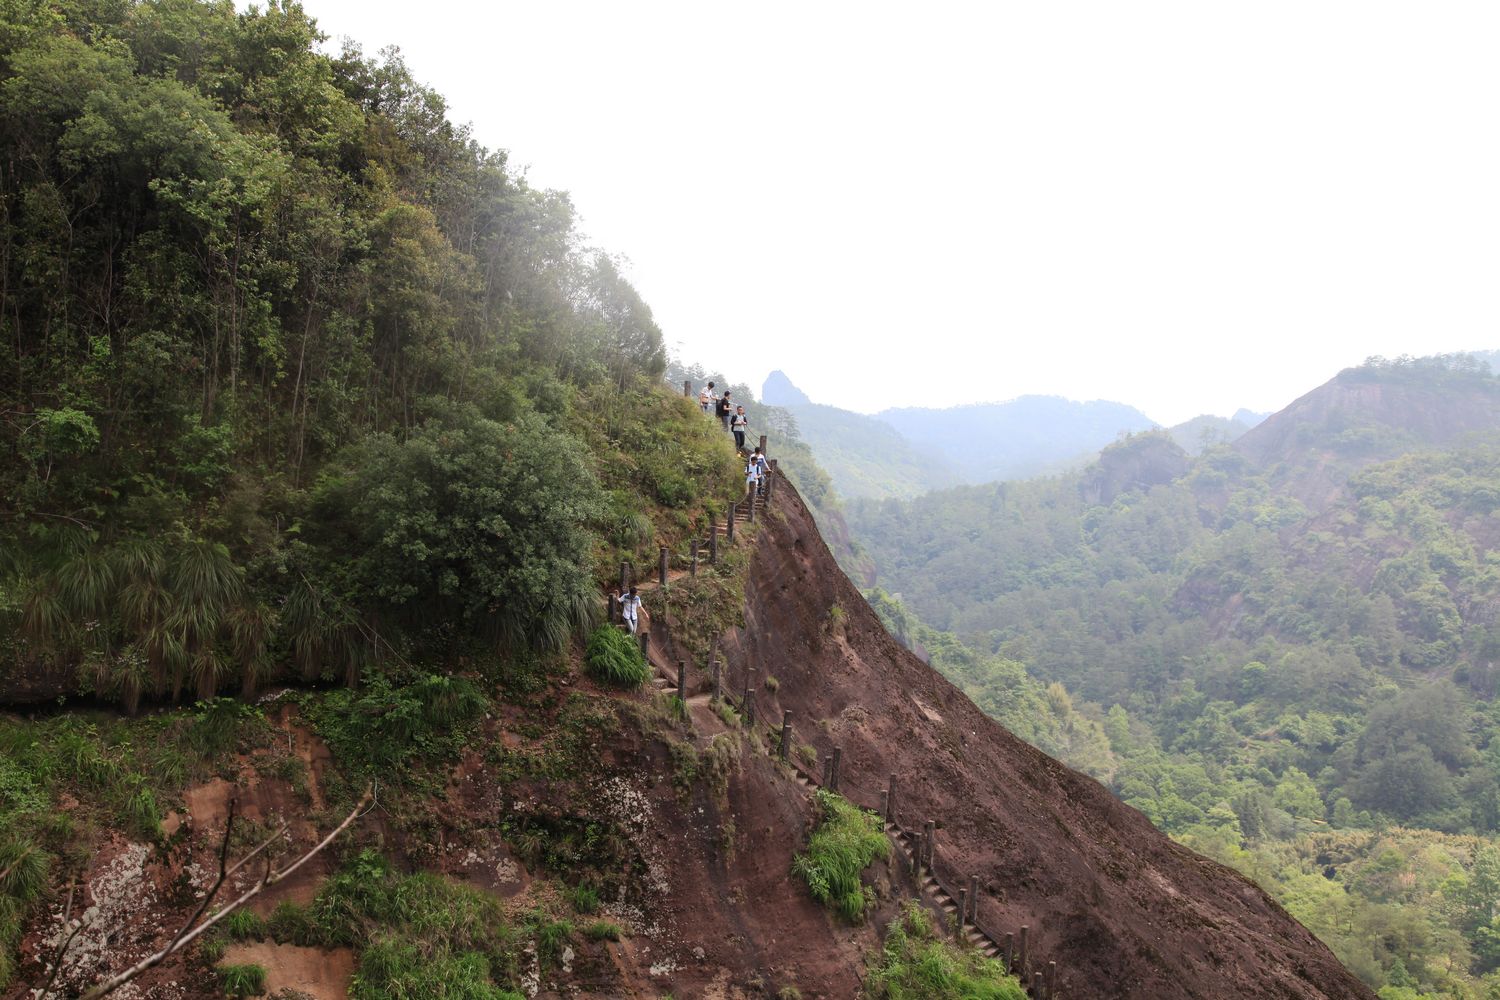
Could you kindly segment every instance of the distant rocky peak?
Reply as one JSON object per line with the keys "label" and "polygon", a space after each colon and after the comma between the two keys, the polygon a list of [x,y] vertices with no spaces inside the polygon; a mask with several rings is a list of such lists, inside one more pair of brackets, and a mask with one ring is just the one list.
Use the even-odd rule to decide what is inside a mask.
{"label": "distant rocky peak", "polygon": [[777,370],[770,373],[763,384],[761,399],[766,405],[781,406],[811,405],[812,401],[807,395],[795,386],[784,372]]}

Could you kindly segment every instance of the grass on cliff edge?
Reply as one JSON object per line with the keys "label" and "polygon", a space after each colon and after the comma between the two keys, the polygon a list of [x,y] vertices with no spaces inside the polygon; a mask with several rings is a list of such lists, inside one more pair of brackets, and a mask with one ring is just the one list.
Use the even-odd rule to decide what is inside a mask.
{"label": "grass on cliff edge", "polygon": [[892,922],[880,954],[873,962],[865,986],[865,996],[870,1000],[1025,1000],[1026,995],[1019,982],[1004,971],[1000,963],[970,950],[957,947],[937,935],[930,914],[914,900],[906,904],[900,919]]}
{"label": "grass on cliff edge", "polygon": [[608,624],[595,630],[588,640],[585,657],[588,672],[597,679],[612,686],[629,689],[641,686],[649,677],[649,667],[635,638]]}
{"label": "grass on cliff edge", "polygon": [[860,881],[863,870],[877,858],[886,858],[890,852],[890,844],[883,831],[878,817],[856,806],[837,794],[819,788],[816,795],[822,814],[818,827],[811,836],[807,850],[793,858],[793,873],[805,880],[815,900],[834,909],[849,922],[860,922],[871,899],[871,890]]}

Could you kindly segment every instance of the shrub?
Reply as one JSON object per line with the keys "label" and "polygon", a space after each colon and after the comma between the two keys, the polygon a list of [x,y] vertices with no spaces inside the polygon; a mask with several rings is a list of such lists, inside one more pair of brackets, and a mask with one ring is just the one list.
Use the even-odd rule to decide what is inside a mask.
{"label": "shrub", "polygon": [[530,413],[504,425],[464,411],[428,422],[405,440],[386,434],[373,434],[344,457],[344,474],[324,476],[317,487],[315,508],[323,531],[320,538],[332,572],[346,577],[361,606],[389,609],[415,630],[458,618],[504,647],[560,648],[596,615],[597,598],[587,571],[593,540],[586,526],[601,519],[600,490],[578,441]]}
{"label": "shrub", "polygon": [[927,1000],[1025,1000],[1026,995],[1019,982],[1004,971],[1001,963],[970,951],[962,951],[937,936],[928,913],[914,900],[905,905],[901,918],[891,923],[881,953],[873,960],[865,985],[865,996],[871,1000],[907,1000],[912,997]]}
{"label": "shrub", "polygon": [[589,673],[600,681],[620,688],[635,688],[644,684],[649,676],[649,667],[636,641],[626,633],[611,626],[601,626],[592,633],[586,648],[585,659]]}
{"label": "shrub", "polygon": [[819,825],[812,835],[806,852],[798,854],[793,860],[793,872],[805,881],[815,899],[834,909],[847,921],[856,922],[862,919],[870,898],[869,889],[861,883],[861,873],[873,860],[889,856],[890,846],[877,816],[859,808],[835,793],[820,789],[816,793],[822,815]]}
{"label": "shrub", "polygon": [[240,998],[264,994],[267,970],[258,964],[242,964],[222,967],[218,970],[226,996]]}
{"label": "shrub", "polygon": [[473,683],[463,678],[422,673],[403,685],[383,676],[372,677],[362,691],[338,690],[306,703],[311,705],[310,716],[319,735],[326,740],[341,761],[360,770],[387,770],[413,757],[419,760],[448,758],[462,749],[467,725],[481,717],[489,702]]}

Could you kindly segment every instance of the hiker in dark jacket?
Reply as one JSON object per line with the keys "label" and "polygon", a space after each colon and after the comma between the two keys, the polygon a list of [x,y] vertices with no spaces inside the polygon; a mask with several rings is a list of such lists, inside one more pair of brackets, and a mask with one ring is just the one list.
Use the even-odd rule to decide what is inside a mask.
{"label": "hiker in dark jacket", "polygon": [[721,420],[723,426],[727,433],[730,429],[730,420],[733,410],[733,405],[730,401],[731,392],[726,390],[716,406],[716,414]]}

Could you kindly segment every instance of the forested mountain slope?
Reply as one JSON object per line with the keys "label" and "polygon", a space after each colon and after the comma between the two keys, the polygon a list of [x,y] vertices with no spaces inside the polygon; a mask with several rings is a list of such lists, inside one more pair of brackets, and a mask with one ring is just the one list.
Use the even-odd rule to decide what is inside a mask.
{"label": "forested mountain slope", "polygon": [[[0,896],[0,995],[74,996],[135,966],[128,995],[413,998],[910,995],[944,990],[1019,997],[997,963],[948,943],[937,909],[877,821],[834,796],[812,797],[772,752],[774,711],[793,711],[803,763],[828,755],[856,713],[909,720],[902,737],[849,744],[851,777],[879,754],[898,753],[910,801],[953,829],[1002,821],[919,785],[938,770],[975,788],[997,789],[1024,762],[1027,788],[1078,827],[1070,851],[1097,868],[1124,843],[1210,899],[1234,973],[1135,926],[1126,900],[1145,884],[1130,870],[1041,895],[1024,859],[1061,849],[1034,831],[1014,830],[981,908],[985,920],[1033,920],[1040,953],[1055,952],[1079,991],[1208,996],[1216,983],[1251,981],[1250,995],[1366,996],[1310,936],[1237,878],[1164,842],[1094,784],[1013,741],[886,637],[833,564],[790,483],[729,541],[724,519],[745,486],[729,437],[664,381],[661,331],[612,258],[583,242],[566,195],[533,189],[497,153],[479,148],[394,55],[331,54],[299,6],[159,2],[10,4],[0,16],[0,308]],[[671,582],[647,588],[648,651],[603,618],[606,586],[647,576],[665,547]],[[750,694],[765,699],[759,725],[710,694],[709,652],[718,641],[732,681],[777,665]],[[768,407],[756,415],[797,479],[829,505],[826,477]],[[906,692],[920,689],[971,730],[916,719]],[[826,631],[835,594],[861,634],[844,643]],[[861,675],[872,662],[906,678],[901,691],[872,688]],[[1188,919],[1199,907],[1153,897],[1140,911]],[[1125,927],[1092,904],[1118,896]]]}
{"label": "forested mountain slope", "polygon": [[[1377,361],[1342,375],[1229,445],[1192,459],[1159,433],[1133,436],[1107,449],[1090,470],[1051,479],[956,489],[910,501],[851,504],[850,524],[876,565],[879,582],[905,603],[888,609],[888,621],[910,613],[937,628],[905,627],[983,705],[1005,720],[1018,702],[1043,705],[1072,734],[1064,740],[1053,724],[1035,727],[1038,739],[1099,775],[1165,830],[1252,873],[1337,946],[1340,956],[1374,985],[1457,996],[1480,995],[1500,964],[1482,894],[1500,823],[1500,788],[1494,707],[1500,518],[1500,441],[1495,379],[1467,358]],[[1027,695],[1026,671],[1058,688]],[[1391,839],[1379,834],[1393,823],[1425,833]],[[956,633],[970,648],[957,656],[939,631]],[[1408,879],[1395,892],[1377,869]]]}

